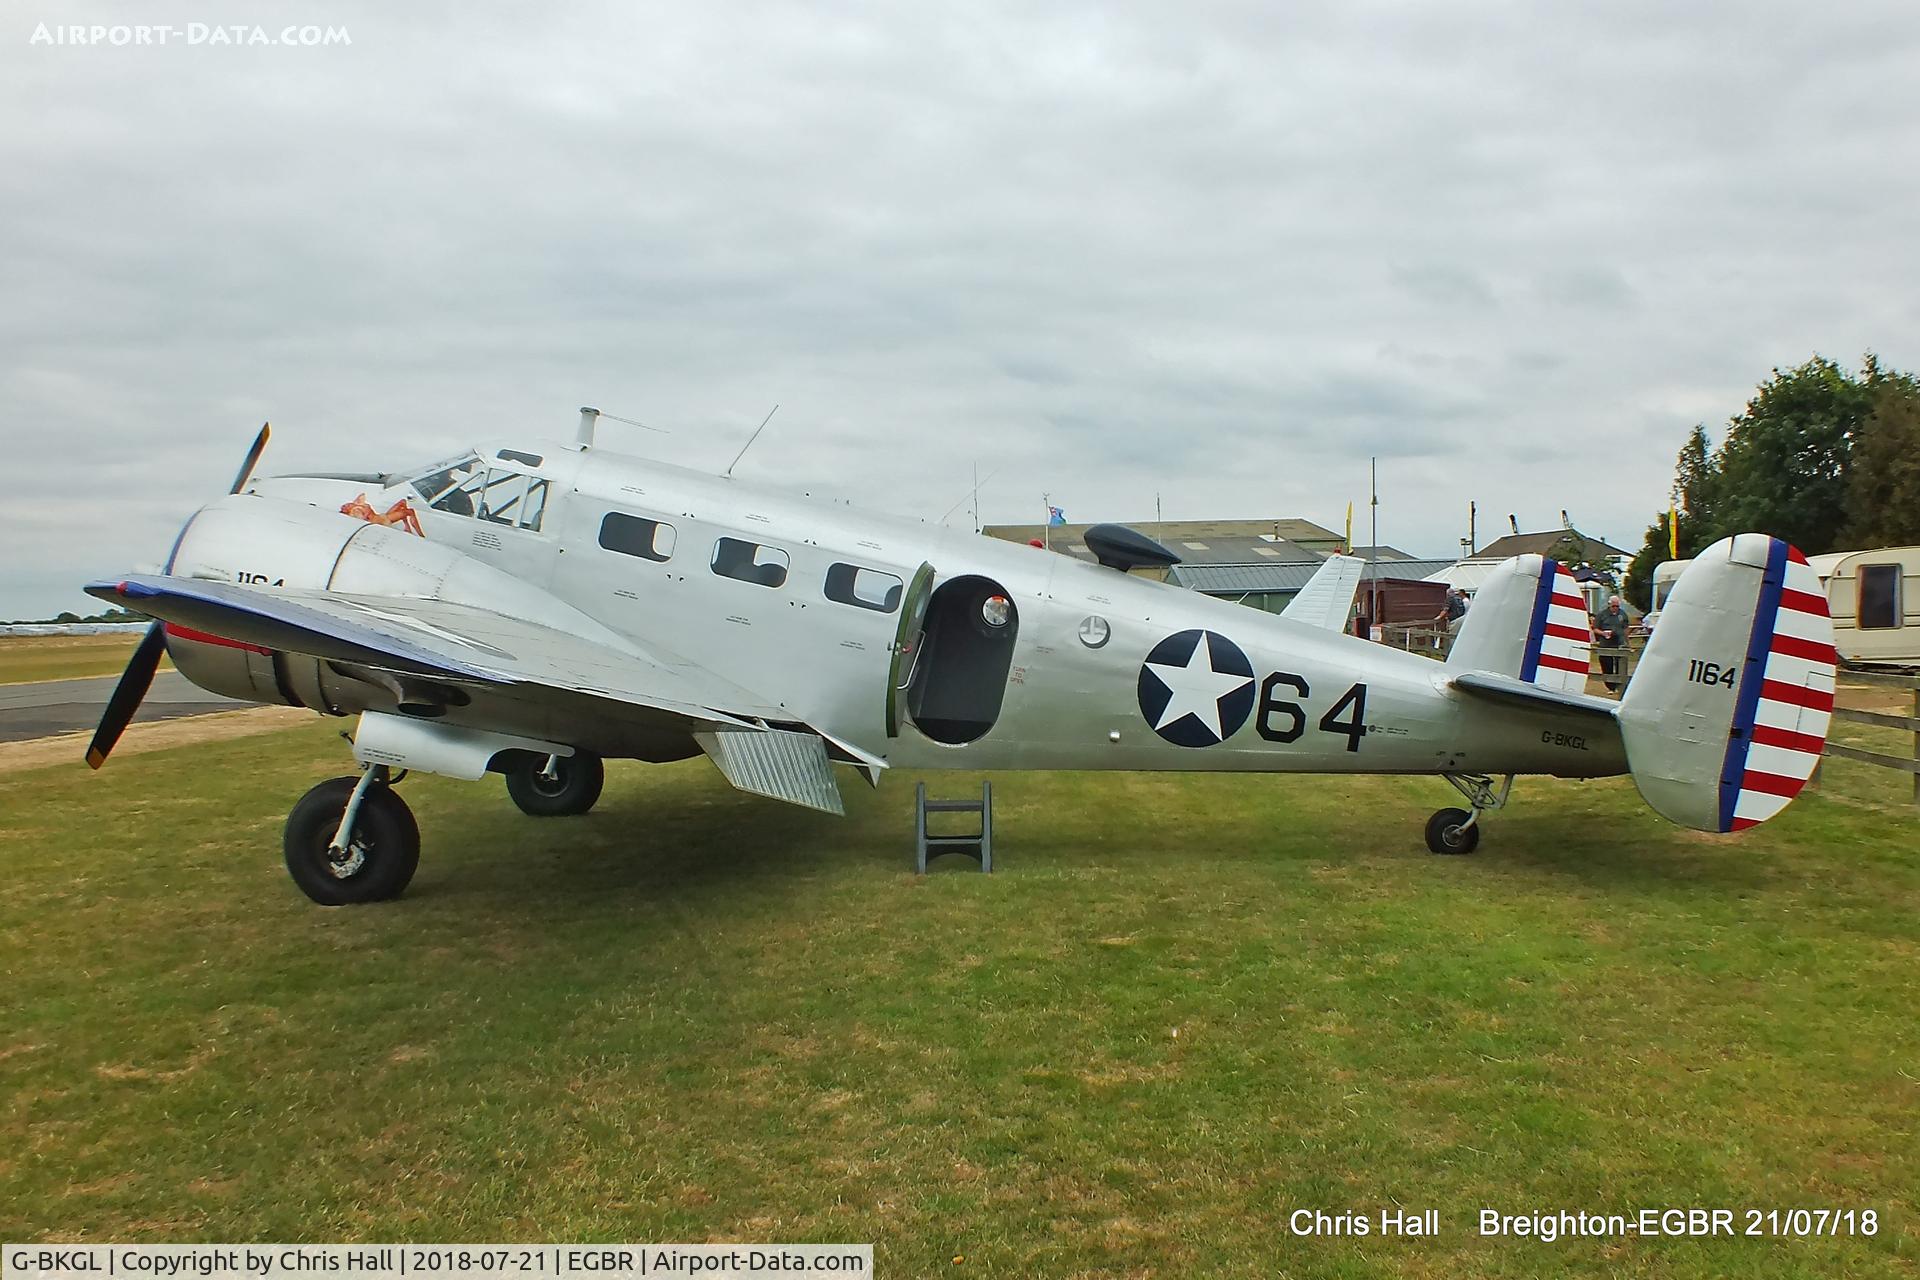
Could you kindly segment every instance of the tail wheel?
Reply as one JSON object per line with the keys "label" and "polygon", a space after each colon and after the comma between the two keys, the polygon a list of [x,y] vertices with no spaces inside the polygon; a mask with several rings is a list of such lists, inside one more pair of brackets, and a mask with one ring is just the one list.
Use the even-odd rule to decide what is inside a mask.
{"label": "tail wheel", "polygon": [[577,751],[572,756],[556,758],[549,773],[548,758],[531,754],[523,756],[506,772],[507,791],[514,802],[523,812],[533,816],[571,816],[587,813],[600,797],[606,777],[601,757],[590,752]]}
{"label": "tail wheel", "polygon": [[358,810],[347,849],[337,852],[330,847],[359,778],[343,777],[323,782],[307,792],[291,811],[284,832],[284,860],[294,882],[312,901],[325,906],[349,905],[395,898],[405,890],[419,865],[420,833],[410,809],[391,788],[383,783],[369,787]]}
{"label": "tail wheel", "polygon": [[1426,845],[1432,853],[1443,855],[1465,855],[1473,852],[1479,842],[1479,828],[1477,823],[1471,826],[1466,825],[1470,816],[1467,811],[1454,808],[1444,808],[1434,813],[1427,822],[1425,830]]}

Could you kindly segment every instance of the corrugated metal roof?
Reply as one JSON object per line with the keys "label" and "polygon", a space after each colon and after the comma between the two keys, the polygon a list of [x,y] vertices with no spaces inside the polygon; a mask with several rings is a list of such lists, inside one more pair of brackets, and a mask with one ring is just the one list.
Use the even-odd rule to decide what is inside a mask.
{"label": "corrugated metal roof", "polygon": [[1536,532],[1512,533],[1503,536],[1476,551],[1473,558],[1497,562],[1517,555],[1532,554],[1553,555],[1563,541],[1579,542],[1584,540],[1590,551],[1613,557],[1630,557],[1632,553],[1612,546],[1600,539],[1584,535],[1570,528]]}
{"label": "corrugated metal roof", "polygon": [[1426,581],[1443,582],[1471,593],[1478,590],[1505,561],[1466,560],[1443,565],[1425,576]]}
{"label": "corrugated metal roof", "polygon": [[1251,592],[1299,591],[1320,567],[1319,563],[1264,563],[1241,565],[1178,565],[1169,571],[1168,582],[1212,595],[1237,594]]}

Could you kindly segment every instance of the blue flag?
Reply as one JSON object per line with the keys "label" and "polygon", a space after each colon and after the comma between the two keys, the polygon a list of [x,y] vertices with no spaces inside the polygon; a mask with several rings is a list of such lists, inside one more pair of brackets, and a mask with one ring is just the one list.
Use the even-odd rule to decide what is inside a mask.
{"label": "blue flag", "polygon": [[1048,522],[1049,526],[1062,526],[1067,522],[1062,508],[1049,505],[1049,515]]}

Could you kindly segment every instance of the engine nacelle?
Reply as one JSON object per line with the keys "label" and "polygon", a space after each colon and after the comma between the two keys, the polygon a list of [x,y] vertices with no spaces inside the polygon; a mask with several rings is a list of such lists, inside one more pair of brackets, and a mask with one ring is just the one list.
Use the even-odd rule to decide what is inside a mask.
{"label": "engine nacelle", "polygon": [[[499,612],[631,653],[631,645],[612,631],[538,587],[450,547],[407,532],[305,504],[240,493],[203,507],[183,531],[170,566],[171,574],[263,588],[325,590],[354,595],[444,600]],[[435,714],[429,700],[408,705],[409,692],[394,682],[369,673],[349,674],[332,664],[168,625],[168,650],[180,672],[205,689],[244,700],[302,706],[334,715],[399,708],[417,716]]]}

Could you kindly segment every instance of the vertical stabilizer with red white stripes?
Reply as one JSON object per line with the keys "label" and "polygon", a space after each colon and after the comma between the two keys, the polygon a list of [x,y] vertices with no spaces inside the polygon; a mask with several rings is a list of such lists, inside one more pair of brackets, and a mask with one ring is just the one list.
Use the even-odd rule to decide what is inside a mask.
{"label": "vertical stabilizer with red white stripes", "polygon": [[1630,769],[1641,794],[1656,811],[1682,825],[1709,831],[1737,831],[1764,821],[1783,810],[1811,776],[1823,750],[1833,707],[1836,655],[1827,604],[1816,575],[1797,550],[1780,540],[1754,533],[1721,540],[1694,559],[1674,587],[1618,711]]}
{"label": "vertical stabilizer with red white stripes", "polygon": [[1448,657],[1448,667],[1511,676],[1548,690],[1583,692],[1590,666],[1591,628],[1583,600],[1570,573],[1556,561],[1536,554],[1512,558],[1497,565],[1479,588]]}

